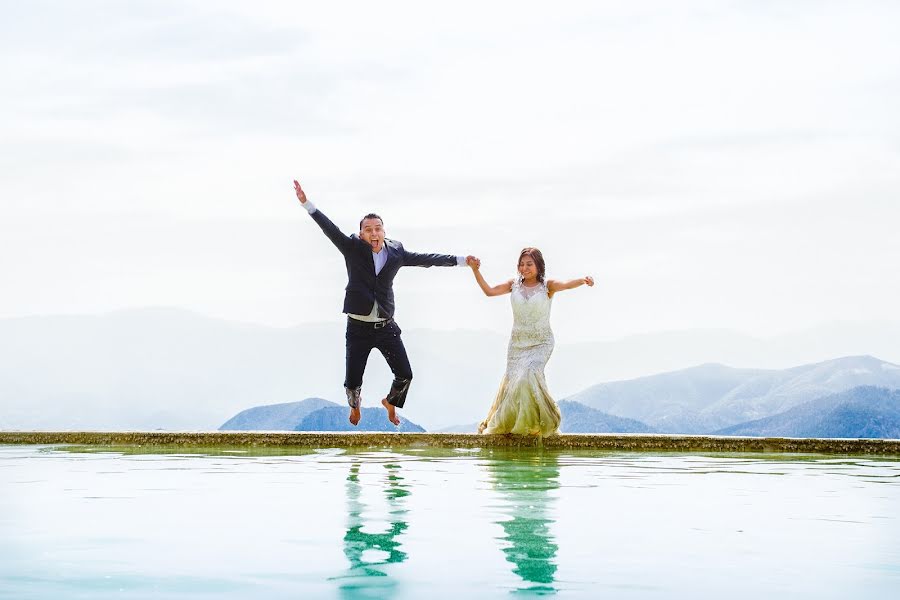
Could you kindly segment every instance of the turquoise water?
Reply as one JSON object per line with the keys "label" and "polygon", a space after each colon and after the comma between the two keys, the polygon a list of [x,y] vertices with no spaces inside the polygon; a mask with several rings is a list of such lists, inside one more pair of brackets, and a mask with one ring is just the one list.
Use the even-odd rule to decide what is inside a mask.
{"label": "turquoise water", "polygon": [[266,450],[253,454],[241,449],[210,450],[0,446],[0,598],[471,598],[523,595],[623,598],[895,598],[900,585],[900,462],[886,459],[774,455],[707,455],[487,450]]}

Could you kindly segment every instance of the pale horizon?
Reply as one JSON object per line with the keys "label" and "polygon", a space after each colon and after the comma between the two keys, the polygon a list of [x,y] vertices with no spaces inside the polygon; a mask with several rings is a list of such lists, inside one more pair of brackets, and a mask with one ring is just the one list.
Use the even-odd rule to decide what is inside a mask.
{"label": "pale horizon", "polygon": [[[878,319],[836,319],[811,324],[806,326],[789,328],[762,334],[755,334],[735,328],[719,327],[701,327],[678,329],[662,329],[630,332],[623,335],[602,335],[598,337],[582,338],[577,331],[573,331],[574,338],[562,342],[568,344],[578,344],[594,342],[612,342],[634,337],[680,334],[725,333],[738,335],[746,338],[763,340],[805,333],[837,329],[859,330],[879,327],[900,329],[900,320]],[[177,306],[147,305],[93,311],[77,312],[34,313],[0,317],[0,321],[22,319],[97,317],[103,317],[121,313],[136,313],[162,311],[183,312],[204,319],[210,319],[234,325],[242,325],[279,330],[284,330],[312,326],[333,326],[337,323],[342,323],[346,316],[339,312],[316,321],[299,321],[292,323],[278,324],[268,323],[262,320],[236,319],[203,313],[194,309]],[[507,336],[510,329],[503,325],[474,328],[442,326],[425,322],[414,329],[442,332],[485,333]]]}

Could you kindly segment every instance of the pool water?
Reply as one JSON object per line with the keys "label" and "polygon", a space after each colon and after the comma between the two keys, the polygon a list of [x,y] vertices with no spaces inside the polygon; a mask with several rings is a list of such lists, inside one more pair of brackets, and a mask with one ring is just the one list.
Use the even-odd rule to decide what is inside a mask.
{"label": "pool water", "polygon": [[474,598],[516,595],[624,598],[896,598],[900,588],[900,460],[877,458],[780,455],[702,455],[523,450],[361,449],[221,449],[0,446],[0,598]]}

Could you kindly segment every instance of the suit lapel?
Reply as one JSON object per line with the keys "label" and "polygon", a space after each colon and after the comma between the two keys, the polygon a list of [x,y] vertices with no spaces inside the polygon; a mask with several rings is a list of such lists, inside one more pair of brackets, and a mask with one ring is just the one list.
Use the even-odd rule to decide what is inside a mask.
{"label": "suit lapel", "polygon": [[370,272],[374,274],[374,258],[371,250],[371,246],[364,241],[356,234],[352,234],[351,238],[355,240],[359,245],[359,250],[362,255],[361,260],[367,265],[370,270]]}
{"label": "suit lapel", "polygon": [[382,271],[382,272],[390,267],[392,271],[396,271],[400,265],[401,257],[400,253],[398,249],[392,245],[385,244],[385,250],[389,252],[387,260]]}

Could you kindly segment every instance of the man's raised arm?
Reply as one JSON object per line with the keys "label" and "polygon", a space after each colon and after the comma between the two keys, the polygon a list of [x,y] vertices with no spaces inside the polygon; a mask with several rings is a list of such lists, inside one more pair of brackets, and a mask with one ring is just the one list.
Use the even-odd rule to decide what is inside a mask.
{"label": "man's raised arm", "polygon": [[352,241],[350,237],[346,235],[320,211],[315,206],[312,202],[308,200],[298,181],[294,180],[294,186],[297,197],[301,204],[318,224],[325,234],[342,253],[346,252],[352,245]]}

